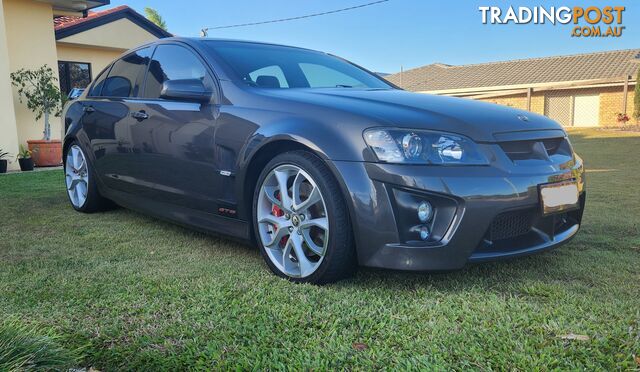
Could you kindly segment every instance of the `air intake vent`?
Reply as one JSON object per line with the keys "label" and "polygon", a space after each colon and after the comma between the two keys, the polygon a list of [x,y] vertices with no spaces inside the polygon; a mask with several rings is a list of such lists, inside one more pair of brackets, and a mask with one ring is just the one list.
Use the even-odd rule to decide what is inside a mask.
{"label": "air intake vent", "polygon": [[562,146],[566,141],[562,136],[558,138],[554,138],[538,140],[517,141],[503,142],[499,145],[509,158],[514,161],[518,160],[541,159],[545,159],[556,154],[561,150]]}
{"label": "air intake vent", "polygon": [[527,234],[531,229],[534,216],[534,210],[530,209],[527,210],[513,211],[500,214],[494,220],[491,224],[488,233],[488,239],[492,241],[507,239],[516,237]]}

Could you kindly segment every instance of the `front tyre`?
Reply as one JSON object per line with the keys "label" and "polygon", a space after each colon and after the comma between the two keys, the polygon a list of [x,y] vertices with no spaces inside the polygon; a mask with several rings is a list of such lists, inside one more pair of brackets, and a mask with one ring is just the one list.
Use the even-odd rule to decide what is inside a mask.
{"label": "front tyre", "polygon": [[253,222],[255,235],[262,254],[268,266],[275,274],[293,281],[320,284],[330,283],[345,277],[352,273],[356,265],[351,226],[347,209],[337,182],[325,164],[317,156],[305,151],[294,151],[278,155],[265,167],[257,182],[253,200]]}
{"label": "front tyre", "polygon": [[102,197],[98,191],[93,170],[83,149],[74,141],[66,152],[64,165],[65,173],[65,181],[68,197],[71,204],[75,210],[86,213],[90,213],[106,209],[110,204],[109,200]]}

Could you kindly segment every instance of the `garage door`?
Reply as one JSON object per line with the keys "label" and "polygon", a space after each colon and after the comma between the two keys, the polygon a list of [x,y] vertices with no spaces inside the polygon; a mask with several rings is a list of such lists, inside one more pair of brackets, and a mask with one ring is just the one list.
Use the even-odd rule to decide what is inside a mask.
{"label": "garage door", "polygon": [[565,126],[572,126],[572,110],[573,96],[556,92],[550,92],[545,95],[545,115]]}
{"label": "garage door", "polygon": [[593,94],[589,95],[578,95],[574,96],[573,115],[573,124],[577,127],[591,127],[598,126],[599,116],[599,94]]}

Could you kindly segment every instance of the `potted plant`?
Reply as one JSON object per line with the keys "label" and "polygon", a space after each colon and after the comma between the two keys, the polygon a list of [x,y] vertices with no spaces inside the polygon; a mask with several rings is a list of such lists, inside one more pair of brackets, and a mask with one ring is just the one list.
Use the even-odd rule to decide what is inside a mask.
{"label": "potted plant", "polygon": [[63,105],[64,96],[58,87],[57,80],[53,70],[46,65],[34,70],[21,69],[10,74],[12,83],[17,89],[19,97],[21,103],[26,101],[26,106],[34,113],[36,121],[44,117],[44,128],[42,140],[31,140],[27,141],[29,149],[34,155],[34,161],[37,166],[56,166],[61,164],[62,160],[62,145],[61,140],[51,140],[51,127],[49,119],[51,115],[59,116]]}
{"label": "potted plant", "polygon": [[6,158],[9,156],[9,153],[4,151],[1,148],[0,151],[0,174],[6,173],[7,171],[7,166],[8,162]]}
{"label": "potted plant", "polygon": [[21,171],[32,171],[34,168],[34,162],[32,158],[32,151],[27,148],[25,148],[21,143],[20,148],[20,149],[17,156],[17,159],[19,163]]}

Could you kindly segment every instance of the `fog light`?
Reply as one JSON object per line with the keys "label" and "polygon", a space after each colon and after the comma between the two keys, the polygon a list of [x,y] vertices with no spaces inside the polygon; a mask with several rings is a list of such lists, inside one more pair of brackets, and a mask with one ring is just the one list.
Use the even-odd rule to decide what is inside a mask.
{"label": "fog light", "polygon": [[431,219],[433,213],[433,209],[432,205],[428,202],[426,201],[422,201],[419,205],[417,210],[418,212],[418,217],[421,223],[425,223]]}
{"label": "fog light", "polygon": [[428,227],[426,226],[421,226],[419,232],[420,230],[420,237],[422,240],[426,240],[430,237],[431,233]]}

